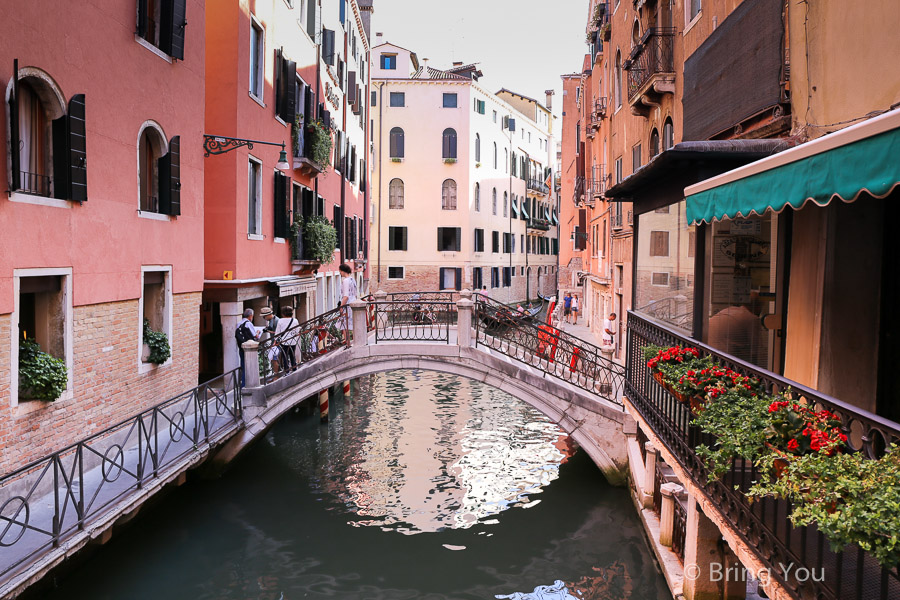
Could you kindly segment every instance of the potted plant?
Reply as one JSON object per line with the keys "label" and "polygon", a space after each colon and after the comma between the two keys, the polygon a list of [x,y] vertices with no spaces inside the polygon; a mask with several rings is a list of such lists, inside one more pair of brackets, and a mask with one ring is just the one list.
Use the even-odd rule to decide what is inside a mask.
{"label": "potted plant", "polygon": [[457,159],[455,158],[444,158],[443,161],[446,164],[455,164],[457,161]]}
{"label": "potted plant", "polygon": [[307,131],[309,135],[306,141],[310,146],[308,150],[308,157],[315,162],[324,167],[330,164],[331,153],[333,142],[330,129],[326,128],[324,124],[321,120],[311,121],[307,126]]}
{"label": "potted plant", "polygon": [[790,500],[793,506],[791,519],[796,528],[814,524],[827,537],[834,552],[843,551],[848,544],[856,544],[876,558],[882,566],[891,569],[900,564],[900,465],[900,452],[893,444],[879,460],[869,460],[861,452],[830,455],[822,452],[812,452],[792,460],[780,479],[763,479],[750,489],[749,496],[754,497],[774,495]]}
{"label": "potted plant", "polygon": [[392,157],[390,162],[397,163],[403,162],[403,159],[399,157]]}
{"label": "potted plant", "polygon": [[771,422],[768,432],[768,443],[777,450],[792,456],[801,456],[813,453],[818,453],[830,456],[840,452],[846,445],[847,437],[841,430],[841,420],[828,410],[815,411],[807,406],[787,397],[782,397],[770,403],[767,410]]}
{"label": "potted plant", "polygon": [[771,400],[763,396],[745,394],[734,388],[725,391],[712,400],[700,406],[696,412],[693,423],[703,431],[717,437],[713,448],[703,445],[697,447],[697,455],[705,460],[714,477],[719,477],[729,469],[734,458],[741,458],[752,461],[757,459],[769,451],[767,444],[771,422],[771,416],[767,409]]}
{"label": "potted plant", "polygon": [[647,365],[656,381],[669,391],[677,396],[671,383],[680,381],[686,373],[703,364],[699,351],[695,348],[677,346],[666,348],[650,345],[643,350]]}
{"label": "potted plant", "polygon": [[19,344],[19,385],[20,393],[23,398],[35,399],[47,401],[56,401],[66,389],[68,378],[68,374],[65,361],[42,351],[38,342],[33,339],[22,338]]}
{"label": "potted plant", "polygon": [[315,216],[306,220],[302,225],[304,234],[304,253],[306,259],[325,264],[331,262],[337,242],[337,233],[332,224],[324,216]]}
{"label": "potted plant", "polygon": [[610,23],[608,22],[602,25],[599,30],[600,37],[606,42],[610,41],[611,34],[610,29]]}
{"label": "potted plant", "polygon": [[171,349],[166,335],[161,331],[157,331],[151,328],[150,323],[148,319],[144,319],[143,330],[143,343],[146,350],[142,356],[143,361],[159,365],[164,363],[171,357]]}

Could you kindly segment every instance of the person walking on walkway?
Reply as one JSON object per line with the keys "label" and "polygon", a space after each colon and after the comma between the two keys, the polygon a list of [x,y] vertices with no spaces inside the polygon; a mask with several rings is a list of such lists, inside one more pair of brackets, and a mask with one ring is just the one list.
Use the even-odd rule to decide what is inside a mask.
{"label": "person walking on walkway", "polygon": [[617,316],[615,312],[611,312],[608,317],[604,322],[604,329],[602,339],[602,346],[609,348],[609,352],[615,352],[616,334],[616,327],[615,322]]}
{"label": "person walking on walkway", "polygon": [[577,324],[578,315],[579,307],[578,297],[573,294],[571,300],[572,324]]}
{"label": "person walking on walkway", "polygon": [[279,321],[274,334],[280,341],[282,351],[285,356],[284,370],[291,371],[295,370],[297,366],[296,353],[296,349],[298,338],[298,330],[299,322],[293,318],[293,308],[285,305],[282,309],[282,317]]}

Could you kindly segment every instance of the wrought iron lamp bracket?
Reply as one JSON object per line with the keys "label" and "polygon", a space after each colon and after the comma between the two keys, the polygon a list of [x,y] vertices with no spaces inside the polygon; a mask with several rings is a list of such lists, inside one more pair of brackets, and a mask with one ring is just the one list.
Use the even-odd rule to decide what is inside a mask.
{"label": "wrought iron lamp bracket", "polygon": [[253,144],[262,144],[276,146],[280,146],[282,151],[286,151],[284,142],[279,143],[228,137],[208,135],[204,134],[204,157],[226,153],[232,150],[245,146],[249,149],[253,149]]}

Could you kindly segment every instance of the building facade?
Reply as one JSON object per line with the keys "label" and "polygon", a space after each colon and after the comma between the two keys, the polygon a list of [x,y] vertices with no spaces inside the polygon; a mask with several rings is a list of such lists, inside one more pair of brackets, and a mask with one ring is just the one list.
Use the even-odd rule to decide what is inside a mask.
{"label": "building facade", "polygon": [[[157,3],[156,13],[147,15],[135,6],[110,0],[92,4],[35,1],[4,11],[4,41],[0,71],[5,106],[0,133],[5,142],[0,177],[5,184],[0,219],[7,233],[0,244],[0,448],[0,471],[7,472],[197,385],[197,352],[203,272],[204,159],[202,154],[205,32],[203,2],[170,0]],[[35,360],[46,369],[48,356],[58,360],[61,389],[47,393],[27,382]],[[165,335],[171,355],[157,365],[144,351],[145,324]]]}
{"label": "building facade", "polygon": [[[301,321],[336,307],[339,297],[339,266],[343,261],[353,266],[361,291],[365,288],[366,271],[368,174],[368,24],[372,2],[302,0],[265,5],[249,1],[206,4],[207,71],[205,131],[210,135],[285,144],[290,165],[279,170],[279,148],[263,144],[209,157],[206,162],[206,232],[201,347],[201,372],[210,375],[237,367],[239,355],[233,333],[245,308],[254,308],[260,324],[260,308],[291,306]],[[306,225],[316,220],[326,221],[336,230],[337,244],[330,260],[316,255],[318,245]]]}
{"label": "building facade", "polygon": [[396,291],[487,288],[489,296],[503,302],[521,301],[555,293],[558,214],[551,187],[555,150],[550,109],[534,100],[505,89],[494,95],[480,87],[478,66],[458,63],[448,70],[438,70],[420,61],[415,53],[390,43],[377,44],[372,52],[373,192],[373,220],[370,252],[375,290]]}

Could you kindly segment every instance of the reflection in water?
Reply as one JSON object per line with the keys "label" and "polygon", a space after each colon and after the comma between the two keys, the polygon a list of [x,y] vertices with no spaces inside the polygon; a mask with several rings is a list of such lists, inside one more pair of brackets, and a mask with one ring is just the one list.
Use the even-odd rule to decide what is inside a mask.
{"label": "reflection in water", "polygon": [[611,488],[584,452],[575,452],[557,426],[523,403],[478,382],[432,372],[398,371],[355,381],[353,397],[332,403],[332,421],[323,427],[316,418],[286,417],[234,464],[221,480],[192,482],[172,494],[60,584],[37,597],[55,600],[286,600],[338,598],[345,600],[468,600],[502,598],[557,600],[648,600],[671,597],[653,562],[626,489]]}

